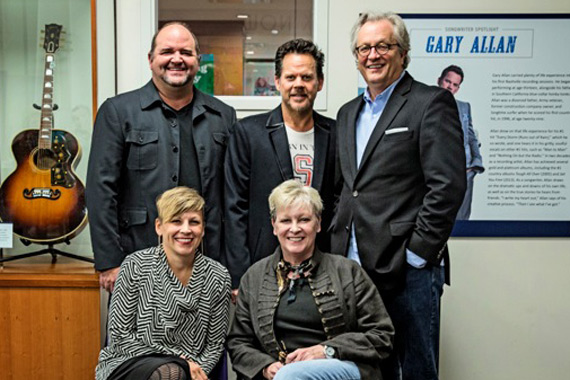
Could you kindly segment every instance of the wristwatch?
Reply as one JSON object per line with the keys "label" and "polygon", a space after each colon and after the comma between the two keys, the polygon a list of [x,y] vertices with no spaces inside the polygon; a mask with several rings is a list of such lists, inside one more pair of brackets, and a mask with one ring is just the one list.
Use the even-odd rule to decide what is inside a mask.
{"label": "wristwatch", "polygon": [[324,354],[326,359],[332,359],[334,358],[336,353],[334,348],[330,346],[324,345]]}

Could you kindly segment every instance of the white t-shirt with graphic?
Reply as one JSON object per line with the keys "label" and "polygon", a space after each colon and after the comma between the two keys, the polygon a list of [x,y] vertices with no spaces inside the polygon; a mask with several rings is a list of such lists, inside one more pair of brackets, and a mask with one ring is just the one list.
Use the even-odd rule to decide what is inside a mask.
{"label": "white t-shirt with graphic", "polygon": [[299,180],[308,187],[312,185],[314,162],[314,128],[305,132],[298,132],[286,125],[286,129],[290,153],[292,160],[292,165],[294,178]]}

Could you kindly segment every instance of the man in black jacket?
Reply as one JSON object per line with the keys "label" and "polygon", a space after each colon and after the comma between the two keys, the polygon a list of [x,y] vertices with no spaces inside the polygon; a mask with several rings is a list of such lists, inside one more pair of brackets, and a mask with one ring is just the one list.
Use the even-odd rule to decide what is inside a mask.
{"label": "man in black jacket", "polygon": [[331,218],[333,207],[335,144],[334,120],[325,117],[312,110],[317,93],[322,89],[324,80],[323,69],[324,55],[312,42],[301,39],[296,39],[287,42],[278,48],[275,61],[275,83],[283,98],[280,106],[270,112],[245,118],[236,124],[228,145],[225,166],[226,264],[231,275],[235,295],[241,277],[253,263],[272,254],[278,243],[272,232],[267,199],[272,189],[287,179],[296,178],[319,191],[325,206],[322,223],[322,231],[318,239],[318,246],[324,251],[329,251],[329,244],[326,232]]}
{"label": "man in black jacket", "polygon": [[148,57],[153,79],[140,89],[110,98],[99,109],[94,128],[88,168],[86,192],[90,223],[90,229],[96,269],[100,272],[100,285],[112,292],[120,265],[127,254],[156,244],[157,238],[154,229],[154,222],[157,216],[155,198],[167,189],[180,185],[196,188],[206,201],[206,221],[205,254],[220,262],[223,248],[222,241],[223,165],[226,143],[236,116],[235,110],[214,98],[204,94],[193,87],[193,80],[199,68],[200,52],[198,41],[185,23],[173,22],[165,25],[154,36]]}
{"label": "man in black jacket", "polygon": [[402,380],[436,380],[438,376],[439,332],[439,307],[443,286],[445,270],[449,270],[448,239],[465,192],[465,157],[462,131],[454,98],[449,91],[415,81],[405,69],[409,62],[410,39],[403,20],[396,14],[362,13],[353,28],[352,46],[358,69],[368,85],[365,93],[344,105],[338,112],[338,157],[343,185],[331,231],[332,251],[360,262],[378,288],[395,327],[394,365],[383,373],[385,379],[399,379],[400,367]]}

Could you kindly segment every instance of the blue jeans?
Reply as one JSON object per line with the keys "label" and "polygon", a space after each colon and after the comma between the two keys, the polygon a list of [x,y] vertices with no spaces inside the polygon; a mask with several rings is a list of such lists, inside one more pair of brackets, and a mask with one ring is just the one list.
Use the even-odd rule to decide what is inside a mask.
{"label": "blue jeans", "polygon": [[382,370],[385,380],[438,380],[440,318],[440,300],[443,293],[443,287],[445,276],[445,267],[429,265],[419,270],[407,264],[406,272],[405,287],[395,292],[382,292],[383,301],[395,327],[395,338],[393,355],[383,364]]}
{"label": "blue jeans", "polygon": [[343,361],[336,359],[319,359],[315,360],[304,361],[288,364],[279,369],[273,380],[361,380],[360,373],[357,367],[353,362],[347,361]]}

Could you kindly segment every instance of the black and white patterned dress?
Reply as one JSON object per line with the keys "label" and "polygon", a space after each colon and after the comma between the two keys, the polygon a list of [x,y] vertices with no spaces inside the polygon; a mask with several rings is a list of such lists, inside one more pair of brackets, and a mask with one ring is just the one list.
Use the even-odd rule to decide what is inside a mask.
{"label": "black and white patterned dress", "polygon": [[104,380],[123,362],[134,357],[149,354],[184,355],[200,365],[206,373],[210,373],[222,354],[229,323],[230,277],[227,270],[219,263],[199,253],[196,256],[192,275],[187,286],[183,286],[169,267],[164,250],[160,247],[154,247],[129,254],[121,266],[112,296],[109,314],[108,329],[109,345],[101,350],[96,371],[96,380]]}

